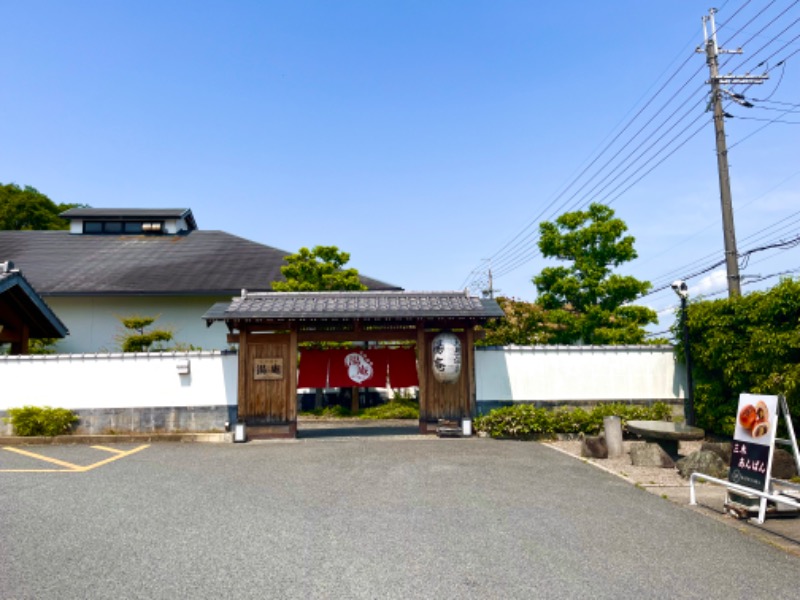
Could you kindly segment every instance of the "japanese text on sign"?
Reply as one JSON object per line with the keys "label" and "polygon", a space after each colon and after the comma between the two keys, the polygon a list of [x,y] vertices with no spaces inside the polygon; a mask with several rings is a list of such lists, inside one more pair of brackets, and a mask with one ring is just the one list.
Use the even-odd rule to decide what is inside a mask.
{"label": "japanese text on sign", "polygon": [[263,359],[254,359],[253,363],[254,367],[254,380],[279,380],[283,379],[283,358],[265,358]]}

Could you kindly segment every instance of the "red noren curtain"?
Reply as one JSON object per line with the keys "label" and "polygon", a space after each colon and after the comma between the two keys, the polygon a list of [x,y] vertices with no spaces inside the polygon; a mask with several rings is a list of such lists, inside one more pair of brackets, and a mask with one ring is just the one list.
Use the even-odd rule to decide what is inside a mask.
{"label": "red noren curtain", "polygon": [[328,367],[329,357],[328,352],[321,350],[308,350],[302,349],[299,367],[298,388],[323,388],[328,387]]}
{"label": "red noren curtain", "polygon": [[392,388],[414,387],[419,385],[415,351],[413,348],[403,348],[401,349],[389,350],[389,378]]}
{"label": "red noren curtain", "polygon": [[381,349],[338,349],[329,351],[330,358],[329,367],[329,385],[333,387],[386,387],[387,373],[387,350]]}

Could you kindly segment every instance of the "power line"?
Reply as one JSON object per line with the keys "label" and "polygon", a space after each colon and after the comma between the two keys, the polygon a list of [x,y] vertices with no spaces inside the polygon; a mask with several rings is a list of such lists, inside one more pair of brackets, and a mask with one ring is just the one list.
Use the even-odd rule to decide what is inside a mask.
{"label": "power line", "polygon": [[[771,249],[789,249],[800,245],[800,234],[788,240],[782,240],[751,249],[746,252],[739,255],[739,260],[748,260],[751,255]],[[685,275],[681,278],[685,280],[690,280],[714,270],[725,263],[725,258],[694,272]],[[671,282],[652,289],[648,292],[639,296],[639,299],[650,296],[664,290],[669,289]]]}
{"label": "power line", "polygon": [[[680,133],[666,141],[669,135],[679,129],[680,125],[692,115],[691,111],[687,111],[680,117],[676,117],[677,111],[673,111],[668,118],[660,117],[672,102],[679,101],[682,93],[695,78],[702,65],[663,103],[656,120],[650,118],[647,124],[634,133],[631,131],[637,122],[685,69],[693,55],[683,60],[667,79],[636,113],[568,183],[546,206],[513,237],[492,255],[494,276],[498,278],[511,272],[538,256],[537,242],[538,232],[534,226],[552,210],[557,211],[571,202],[576,206],[586,204],[593,193],[605,194],[604,199],[617,200],[662,163],[695,135],[702,131],[701,127],[683,140]],[[654,128],[656,132],[666,129],[665,133],[640,153],[630,152],[622,157],[625,150],[631,148],[638,136],[648,131],[649,140],[653,140]],[[772,2],[762,8],[728,38],[732,41],[776,3]],[[771,19],[749,38],[748,42],[766,31],[800,0],[796,1]],[[719,26],[718,31],[727,30],[733,25],[737,16],[750,2],[738,6],[732,16]],[[480,276],[482,266],[477,266],[466,276],[465,283]],[[758,53],[775,46],[777,35],[759,48]],[[793,42],[785,43],[765,60],[770,60]],[[670,148],[670,144],[677,146],[661,160],[656,160]],[[681,133],[686,133],[693,123],[684,127]],[[767,71],[784,64],[785,59]],[[791,24],[778,35],[783,34],[791,28]],[[600,163],[607,154],[612,156]],[[621,142],[621,146],[614,150],[614,146]],[[642,149],[644,141],[636,147]],[[631,132],[630,137],[623,137]]]}
{"label": "power line", "polygon": [[[535,231],[529,231],[559,199],[563,197],[579,180],[621,136],[627,130],[631,127],[636,119],[643,114],[645,110],[690,61],[693,55],[689,55],[658,90],[627,124],[580,173],[569,185],[540,212],[534,220],[530,222],[513,238],[491,257],[498,266],[506,266],[505,270],[498,269],[497,276],[509,273],[536,256],[537,252],[533,246],[539,233]],[[701,70],[701,65],[672,96],[663,106],[662,110],[688,85]],[[623,150],[646,128],[646,124],[609,160],[601,168],[605,168]],[[574,193],[568,200],[573,200],[575,196],[598,176],[598,171]],[[738,8],[731,19],[735,17],[750,1]],[[477,267],[467,277],[466,281],[477,272]],[[742,30],[744,26],[734,33],[734,37]],[[659,129],[665,125],[666,121],[662,121]],[[730,18],[722,27],[730,24]],[[561,204],[562,209],[565,203]]]}

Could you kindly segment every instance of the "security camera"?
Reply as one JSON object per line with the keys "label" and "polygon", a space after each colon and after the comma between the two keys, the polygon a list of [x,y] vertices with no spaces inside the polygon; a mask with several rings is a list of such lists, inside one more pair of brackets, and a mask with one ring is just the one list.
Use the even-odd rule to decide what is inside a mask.
{"label": "security camera", "polygon": [[672,288],[678,296],[684,299],[688,297],[688,287],[685,281],[681,280],[675,280],[671,285]]}

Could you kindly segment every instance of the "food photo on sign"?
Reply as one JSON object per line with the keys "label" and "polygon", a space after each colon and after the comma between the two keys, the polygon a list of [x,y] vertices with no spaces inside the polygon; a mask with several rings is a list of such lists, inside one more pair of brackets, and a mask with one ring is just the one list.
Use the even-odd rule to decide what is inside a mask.
{"label": "food photo on sign", "polygon": [[739,402],[734,439],[742,441],[753,442],[769,446],[774,436],[774,429],[777,424],[777,396],[759,396],[747,394],[742,394]]}

